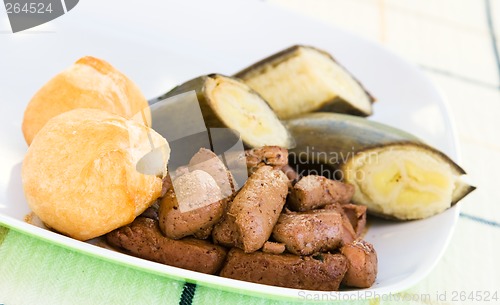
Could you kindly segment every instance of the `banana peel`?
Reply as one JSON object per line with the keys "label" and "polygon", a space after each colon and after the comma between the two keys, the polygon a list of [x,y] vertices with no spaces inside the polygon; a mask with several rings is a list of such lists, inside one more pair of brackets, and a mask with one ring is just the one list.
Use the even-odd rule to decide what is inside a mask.
{"label": "banana peel", "polygon": [[362,118],[342,114],[324,113],[312,113],[285,122],[285,124],[295,139],[296,147],[290,150],[289,156],[298,164],[321,164],[328,165],[337,178],[356,187],[352,201],[357,204],[366,205],[370,213],[384,217],[403,220],[422,219],[442,212],[458,202],[475,189],[461,179],[467,173],[445,154],[427,145],[411,134],[389,126]]}

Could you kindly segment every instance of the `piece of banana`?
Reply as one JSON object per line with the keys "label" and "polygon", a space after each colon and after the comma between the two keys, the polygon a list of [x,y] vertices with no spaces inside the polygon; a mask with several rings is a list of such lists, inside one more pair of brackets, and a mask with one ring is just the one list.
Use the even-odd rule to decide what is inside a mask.
{"label": "piece of banana", "polygon": [[280,119],[288,119],[304,113],[316,111],[328,111],[366,116],[372,114],[372,104],[375,100],[352,75],[343,67],[327,52],[308,46],[296,45],[268,57],[235,74],[239,78],[264,97],[277,114]]}
{"label": "piece of banana", "polygon": [[444,211],[475,189],[460,178],[465,175],[465,171],[444,154],[420,141],[409,133],[372,121],[347,115],[327,113],[317,113],[306,115],[287,121],[286,125],[296,140],[296,147],[290,150],[289,157],[296,164],[320,164],[333,166],[327,173],[355,186],[355,193],[352,201],[357,204],[366,205],[372,214],[404,220],[426,218]]}
{"label": "piece of banana", "polygon": [[274,145],[288,148],[294,146],[294,141],[285,127],[262,97],[248,86],[239,80],[229,77],[217,74],[211,74],[190,80],[181,85],[176,87],[158,99],[163,99],[194,90],[196,91],[197,96],[205,124],[207,128],[227,128],[236,131],[247,146],[252,147],[260,147],[268,145]]}
{"label": "piece of banana", "polygon": [[371,213],[390,216],[401,220],[420,219],[432,216],[444,211],[470,193],[474,188],[461,181],[461,176],[467,173],[444,154],[426,145],[408,142],[389,144],[360,151],[340,167],[343,175],[343,181],[355,186],[355,193],[352,200],[356,203],[366,205]]}

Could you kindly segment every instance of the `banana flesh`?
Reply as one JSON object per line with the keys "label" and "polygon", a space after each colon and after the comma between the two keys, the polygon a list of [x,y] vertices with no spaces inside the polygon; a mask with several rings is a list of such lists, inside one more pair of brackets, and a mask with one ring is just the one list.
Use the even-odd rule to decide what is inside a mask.
{"label": "banana flesh", "polygon": [[320,110],[354,114],[364,116],[371,115],[373,98],[351,74],[334,60],[327,52],[309,46],[294,46],[269,57],[249,67],[235,75],[264,97],[276,113],[280,119],[287,119],[301,114]]}
{"label": "banana flesh", "polygon": [[365,204],[372,213],[390,216],[401,220],[420,219],[429,217],[442,212],[450,207],[454,201],[453,197],[455,189],[463,183],[459,177],[465,173],[461,169],[449,164],[451,160],[440,153],[424,145],[409,143],[397,143],[368,149],[358,153],[341,167],[344,181],[355,186],[354,202]]}

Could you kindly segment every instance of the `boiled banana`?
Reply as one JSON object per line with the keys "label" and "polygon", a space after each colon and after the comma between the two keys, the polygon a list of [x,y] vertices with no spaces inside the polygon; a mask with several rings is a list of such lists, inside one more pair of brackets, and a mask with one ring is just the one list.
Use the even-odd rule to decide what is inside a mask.
{"label": "boiled banana", "polygon": [[329,111],[343,113],[349,113],[368,117],[372,112],[372,104],[375,100],[352,75],[326,52],[313,47],[297,45],[272,55],[237,73],[235,77],[239,78],[260,94],[269,103],[280,119],[288,119],[304,113],[316,111]]}
{"label": "boiled banana", "polygon": [[461,181],[461,176],[466,174],[464,170],[454,163],[450,158],[429,146],[408,142],[389,144],[360,151],[340,167],[343,175],[343,181],[355,186],[354,202],[366,205],[369,211],[375,214],[385,215],[404,220],[427,218],[442,212],[471,192],[474,188]]}
{"label": "boiled banana", "polygon": [[163,99],[194,90],[197,96],[205,124],[207,128],[225,128],[236,131],[239,135],[244,143],[249,147],[259,147],[269,145],[274,145],[288,148],[294,146],[294,141],[287,130],[266,102],[258,94],[245,84],[237,79],[217,74],[209,74],[211,75],[201,76],[176,87],[158,99]]}
{"label": "boiled banana", "polygon": [[355,194],[352,201],[357,204],[366,205],[370,213],[392,218],[405,220],[426,218],[444,211],[475,189],[463,181],[462,177],[466,174],[464,170],[444,154],[429,146],[410,134],[400,130],[362,118],[339,114],[325,113],[315,113],[306,115],[287,121],[286,125],[296,140],[296,147],[290,150],[291,159],[297,164],[324,164],[332,166],[331,172],[344,181],[355,186]]}

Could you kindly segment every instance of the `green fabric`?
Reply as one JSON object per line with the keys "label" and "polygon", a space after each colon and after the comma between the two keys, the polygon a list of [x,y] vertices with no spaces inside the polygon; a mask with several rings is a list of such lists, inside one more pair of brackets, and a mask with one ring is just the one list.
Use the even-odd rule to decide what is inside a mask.
{"label": "green fabric", "polygon": [[[197,285],[191,300],[182,296],[185,283],[125,266],[70,250],[0,226],[0,304],[11,305],[52,304],[72,305],[85,304],[178,304],[186,305],[221,304],[265,305],[312,304],[311,302],[301,302],[279,301],[224,291]],[[465,304],[450,301],[454,292],[488,291],[492,294],[498,290],[499,281],[496,261],[500,254],[500,250],[495,243],[487,243],[483,241],[500,239],[500,228],[493,225],[471,220],[466,217],[461,217],[451,242],[443,258],[429,276],[417,285],[402,293],[392,295],[392,299],[378,299],[336,302],[335,304],[362,305],[423,305]],[[477,260],[477,252],[463,250],[480,248],[483,254],[481,260]],[[447,295],[445,303],[439,300],[437,293]],[[484,304],[497,304],[494,300]],[[496,294],[500,297],[500,291]]]}
{"label": "green fabric", "polygon": [[[180,304],[184,283],[182,282],[130,268],[63,248],[24,234],[0,226],[0,304],[30,305],[35,304],[87,304]],[[247,304],[251,305],[278,304],[290,304],[290,301],[282,301],[272,300],[213,289],[197,285],[192,304]],[[358,301],[349,303],[353,305],[362,304],[377,304],[372,301]],[[293,302],[293,304],[305,304],[308,302]]]}
{"label": "green fabric", "polygon": [[10,230],[4,227],[0,226],[0,246],[1,246],[5,238],[9,231]]}
{"label": "green fabric", "polygon": [[[184,283],[159,276],[129,268],[69,250],[11,230],[6,236],[0,248],[0,304],[18,305],[47,304],[100,304],[178,304]],[[0,232],[0,236],[4,235],[6,229],[2,228]]]}
{"label": "green fabric", "polygon": [[[181,295],[185,283],[164,277],[141,271],[76,252],[0,226],[0,304],[26,305],[31,304],[100,304],[183,304]],[[307,304],[311,303],[299,301],[295,302],[274,300],[223,291],[197,285],[192,300],[192,305],[213,304],[246,304],[250,305]],[[348,305],[381,304],[378,300],[351,301]]]}

